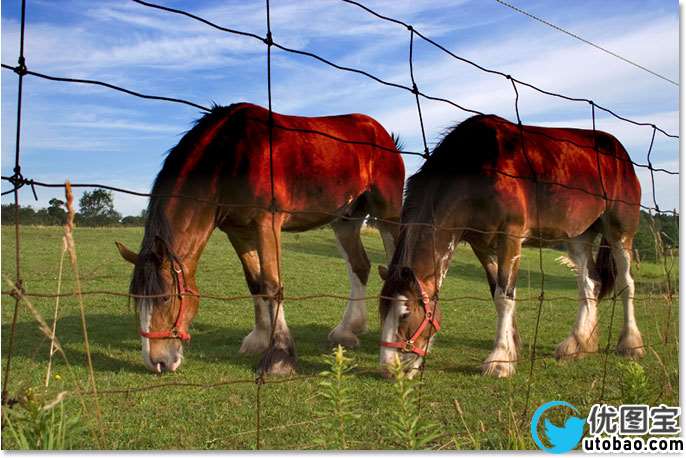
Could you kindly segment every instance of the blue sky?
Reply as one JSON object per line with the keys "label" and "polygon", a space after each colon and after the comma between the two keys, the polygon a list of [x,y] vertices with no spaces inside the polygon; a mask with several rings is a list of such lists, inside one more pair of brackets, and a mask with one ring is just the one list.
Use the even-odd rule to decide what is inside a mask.
{"label": "blue sky", "polygon": [[[147,8],[129,1],[68,1],[28,0],[26,54],[29,69],[57,76],[99,79],[145,93],[184,98],[205,105],[246,101],[266,105],[266,47],[257,40],[226,34],[187,18]],[[657,124],[670,132],[678,132],[678,88],[517,13],[492,0],[362,1],[382,13],[404,20],[453,51],[490,68],[501,70],[545,89],[589,98],[628,117]],[[167,152],[200,114],[195,108],[161,102],[146,101],[101,88],[25,78],[22,148],[22,169],[24,176],[48,182],[100,182],[147,192]],[[272,0],[272,27],[275,41],[290,47],[314,52],[342,65],[358,67],[391,81],[409,85],[407,29],[380,21],[359,8],[336,0],[291,1]],[[376,117],[389,131],[400,133],[408,150],[422,150],[414,97],[410,93],[380,85],[364,77],[335,70],[306,57],[275,51],[273,55],[273,107],[279,112],[306,116],[360,112]],[[661,0],[565,1],[512,0],[516,5],[678,81],[679,77],[678,2]],[[415,74],[419,88],[427,94],[448,98],[468,107],[514,119],[514,98],[510,82],[478,71],[419,41],[415,49]],[[162,4],[188,10],[224,26],[264,35],[266,26],[264,1],[185,1],[159,0]],[[522,88],[519,106],[524,123],[591,127],[589,104],[564,102]],[[2,70],[2,175],[11,175],[13,165],[17,75]],[[633,126],[598,114],[597,127],[617,135],[635,161],[645,163],[652,129]],[[469,115],[444,103],[422,100],[428,139],[433,145],[445,130]],[[16,65],[18,48],[19,1],[2,1],[2,63]],[[655,166],[678,171],[678,141],[657,135],[652,159]],[[656,175],[657,200],[662,209],[678,208],[678,177]],[[147,199],[115,193],[115,207],[124,214],[138,214]],[[61,191],[38,188],[38,203],[27,188],[20,192],[23,203],[42,207]],[[645,203],[650,203],[650,180],[646,172],[639,169]],[[419,166],[418,158],[405,157],[408,173]]]}

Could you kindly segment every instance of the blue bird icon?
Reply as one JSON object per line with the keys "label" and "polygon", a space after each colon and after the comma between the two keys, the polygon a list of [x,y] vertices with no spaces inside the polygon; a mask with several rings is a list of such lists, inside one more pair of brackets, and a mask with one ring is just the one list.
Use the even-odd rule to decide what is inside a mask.
{"label": "blue bird icon", "polygon": [[544,420],[544,428],[545,436],[552,447],[547,447],[540,439],[537,429],[540,418],[544,412],[553,407],[560,406],[569,407],[578,413],[578,410],[572,405],[564,401],[551,401],[539,407],[532,417],[531,430],[532,437],[539,448],[547,452],[557,454],[573,450],[577,445],[583,436],[585,424],[585,419],[574,416],[568,417],[565,421],[564,426],[557,426],[547,419]]}
{"label": "blue bird icon", "polygon": [[585,420],[579,417],[571,416],[565,422],[564,428],[555,425],[547,419],[544,420],[545,433],[549,443],[554,447],[547,450],[552,453],[562,453],[574,449],[579,442],[584,432]]}

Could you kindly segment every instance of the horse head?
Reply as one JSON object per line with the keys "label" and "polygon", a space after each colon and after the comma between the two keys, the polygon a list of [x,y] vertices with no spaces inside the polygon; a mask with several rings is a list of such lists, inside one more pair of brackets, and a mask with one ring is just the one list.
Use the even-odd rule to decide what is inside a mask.
{"label": "horse head", "polygon": [[435,298],[430,298],[425,291],[424,287],[411,268],[392,265],[387,268],[380,265],[379,273],[384,283],[381,293],[379,310],[382,330],[381,340],[380,363],[385,375],[389,374],[388,367],[398,357],[409,378],[416,374],[430,348],[434,336],[440,328],[441,311]]}
{"label": "horse head", "polygon": [[191,339],[188,329],[198,309],[198,298],[190,272],[169,249],[168,245],[157,237],[149,247],[144,247],[138,255],[119,242],[115,242],[122,257],[135,265],[130,288],[130,292],[135,302],[140,322],[139,335],[141,336],[143,360],[146,367],[154,372],[175,371],[181,364],[183,356],[183,342]]}

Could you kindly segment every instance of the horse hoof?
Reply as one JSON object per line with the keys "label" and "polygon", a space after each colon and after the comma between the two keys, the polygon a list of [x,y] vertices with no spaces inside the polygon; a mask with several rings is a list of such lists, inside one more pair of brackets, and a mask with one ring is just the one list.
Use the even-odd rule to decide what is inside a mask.
{"label": "horse hoof", "polygon": [[337,327],[329,334],[328,339],[331,344],[336,345],[341,345],[348,348],[354,348],[359,346],[359,340],[357,336],[352,332],[344,329]]}
{"label": "horse hoof", "polygon": [[360,325],[352,328],[352,332],[356,335],[359,336],[367,333],[368,332],[368,328],[366,324],[367,323]]}
{"label": "horse hoof", "polygon": [[570,335],[557,346],[555,352],[555,358],[558,360],[572,360],[580,358],[584,356],[583,351],[576,338],[574,335]]}
{"label": "horse hoof", "polygon": [[482,374],[488,376],[492,376],[498,378],[505,378],[514,375],[515,371],[515,365],[512,363],[496,361],[486,361],[482,366]]}
{"label": "horse hoof", "polygon": [[249,354],[260,354],[266,351],[269,346],[269,336],[265,333],[258,333],[253,329],[243,340],[239,352]]}
{"label": "horse hoof", "polygon": [[268,350],[264,355],[258,366],[257,373],[261,374],[285,376],[296,374],[296,358],[292,350],[278,348]]}
{"label": "horse hoof", "polygon": [[629,331],[622,331],[616,351],[619,355],[634,359],[640,359],[645,355],[645,351],[641,334],[638,330],[633,330]]}
{"label": "horse hoof", "polygon": [[556,360],[573,360],[583,358],[588,354],[597,352],[597,336],[587,339],[586,345],[583,345],[575,334],[571,334],[556,347],[555,354]]}

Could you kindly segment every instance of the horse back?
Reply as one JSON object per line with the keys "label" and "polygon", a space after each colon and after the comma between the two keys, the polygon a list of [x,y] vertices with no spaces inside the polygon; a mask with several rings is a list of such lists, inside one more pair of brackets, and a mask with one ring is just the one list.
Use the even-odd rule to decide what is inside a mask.
{"label": "horse back", "polygon": [[550,237],[572,237],[581,234],[604,215],[623,232],[635,232],[638,222],[641,196],[640,185],[628,153],[615,137],[605,132],[581,129],[541,127],[515,124],[496,116],[487,115],[470,118],[455,129],[459,133],[449,142],[454,145],[452,162],[458,161],[453,169],[460,176],[462,202],[471,203],[484,216],[481,220],[496,221],[500,228],[509,225],[521,227],[529,231],[538,230]]}
{"label": "horse back", "polygon": [[318,117],[291,116],[273,113],[257,105],[242,103],[224,107],[217,107],[196,124],[170,153],[156,181],[156,192],[197,195],[203,199],[228,204],[222,207],[220,219],[234,219],[236,224],[249,224],[261,210],[274,204],[289,213],[285,227],[311,227],[327,223],[333,215],[344,214],[359,203],[361,197],[368,196],[384,205],[383,217],[398,217],[400,213],[404,175],[403,161],[391,137],[381,125],[370,117],[359,114]]}

